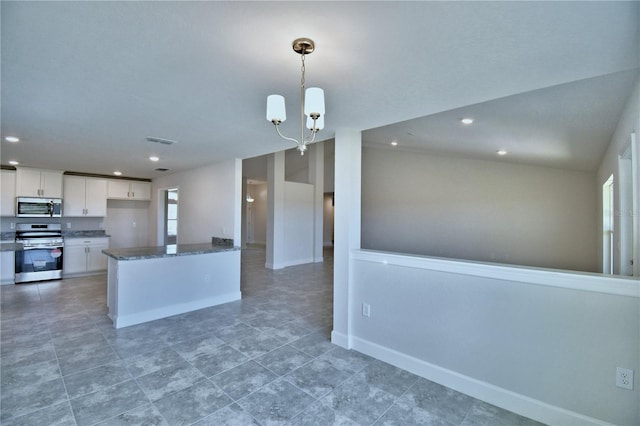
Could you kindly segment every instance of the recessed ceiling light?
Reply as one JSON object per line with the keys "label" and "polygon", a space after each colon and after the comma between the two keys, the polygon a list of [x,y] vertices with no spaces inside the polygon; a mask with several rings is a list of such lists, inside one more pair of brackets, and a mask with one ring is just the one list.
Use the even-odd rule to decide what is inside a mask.
{"label": "recessed ceiling light", "polygon": [[5,137],[5,139],[6,141],[12,143],[16,143],[20,141],[21,140],[17,137],[13,136],[9,136]]}
{"label": "recessed ceiling light", "polygon": [[469,125],[473,123],[474,122],[473,118],[463,118],[460,120],[463,125]]}
{"label": "recessed ceiling light", "polygon": [[503,156],[507,154],[507,151],[503,149],[499,150],[497,152],[498,155]]}
{"label": "recessed ceiling light", "polygon": [[398,143],[397,141],[392,141],[390,144],[390,145],[395,147],[396,145],[397,147]]}
{"label": "recessed ceiling light", "polygon": [[114,171],[113,174],[117,176],[123,175],[122,174],[122,172],[120,171]]}
{"label": "recessed ceiling light", "polygon": [[149,160],[155,162],[159,161],[159,157],[155,156],[151,156],[150,155]]}
{"label": "recessed ceiling light", "polygon": [[11,160],[10,159],[9,164],[14,166],[19,165],[19,162],[14,160]]}

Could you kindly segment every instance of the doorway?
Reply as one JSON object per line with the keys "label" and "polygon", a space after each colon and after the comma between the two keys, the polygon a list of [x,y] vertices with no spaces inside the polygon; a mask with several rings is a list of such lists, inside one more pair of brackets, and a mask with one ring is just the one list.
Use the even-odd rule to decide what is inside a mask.
{"label": "doorway", "polygon": [[614,212],[614,176],[612,174],[603,185],[602,190],[602,214],[603,222],[602,227],[603,233],[602,237],[603,273],[608,274],[614,274],[614,225],[615,221]]}
{"label": "doorway", "polygon": [[165,208],[164,245],[177,244],[178,226],[178,188],[173,188],[165,191],[165,198],[164,202]]}
{"label": "doorway", "polygon": [[629,143],[620,156],[618,162],[618,176],[619,218],[619,230],[618,234],[619,242],[619,274],[629,276],[638,276],[638,232],[638,201],[638,179],[637,160],[638,156],[635,135],[635,133],[631,133]]}

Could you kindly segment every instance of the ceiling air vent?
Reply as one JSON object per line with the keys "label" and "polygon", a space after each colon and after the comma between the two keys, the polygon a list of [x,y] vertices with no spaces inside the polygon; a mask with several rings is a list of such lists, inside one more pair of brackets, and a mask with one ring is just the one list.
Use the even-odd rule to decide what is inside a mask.
{"label": "ceiling air vent", "polygon": [[164,172],[168,171],[171,169],[160,167],[154,169],[155,171]]}
{"label": "ceiling air vent", "polygon": [[171,145],[177,143],[177,141],[166,139],[154,137],[146,137],[146,140],[150,142],[162,144],[167,145]]}

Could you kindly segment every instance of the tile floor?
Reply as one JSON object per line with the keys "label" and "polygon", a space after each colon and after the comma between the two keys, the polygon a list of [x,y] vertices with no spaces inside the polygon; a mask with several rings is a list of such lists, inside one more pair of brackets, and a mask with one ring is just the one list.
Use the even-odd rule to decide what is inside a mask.
{"label": "tile floor", "polygon": [[306,265],[271,271],[264,269],[264,249],[243,250],[242,301],[116,330],[106,315],[106,276],[102,276],[2,287],[0,356],[1,378],[0,423],[7,426],[22,425],[334,425],[531,425],[535,422],[474,399],[364,355],[332,345],[328,339],[332,321],[332,261],[330,251],[324,264]]}

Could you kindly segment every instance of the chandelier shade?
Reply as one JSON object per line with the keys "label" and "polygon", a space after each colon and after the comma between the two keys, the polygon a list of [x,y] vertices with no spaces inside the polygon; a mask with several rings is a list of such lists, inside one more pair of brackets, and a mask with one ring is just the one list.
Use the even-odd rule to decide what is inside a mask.
{"label": "chandelier shade", "polygon": [[271,122],[277,121],[281,123],[286,120],[286,115],[285,100],[283,96],[279,95],[269,95],[267,99],[267,120]]}
{"label": "chandelier shade", "polygon": [[304,113],[308,116],[318,115],[319,116],[324,115],[325,111],[324,98],[324,93],[323,89],[315,87],[307,88],[305,92]]}

